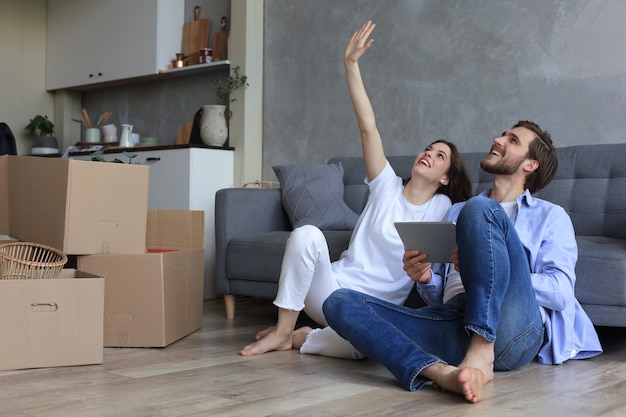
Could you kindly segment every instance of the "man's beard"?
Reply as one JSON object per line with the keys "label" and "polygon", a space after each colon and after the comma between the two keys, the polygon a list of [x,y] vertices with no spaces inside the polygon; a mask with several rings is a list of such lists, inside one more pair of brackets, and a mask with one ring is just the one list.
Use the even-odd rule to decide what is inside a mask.
{"label": "man's beard", "polygon": [[516,172],[526,158],[527,157],[521,157],[517,159],[509,161],[504,161],[500,160],[494,164],[490,164],[487,159],[483,159],[480,163],[480,166],[485,172],[496,175],[511,175]]}

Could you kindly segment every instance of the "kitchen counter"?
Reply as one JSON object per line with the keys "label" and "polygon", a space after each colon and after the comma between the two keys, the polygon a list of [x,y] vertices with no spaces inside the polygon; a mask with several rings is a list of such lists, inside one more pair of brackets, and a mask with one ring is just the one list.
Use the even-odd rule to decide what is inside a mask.
{"label": "kitchen counter", "polygon": [[[136,152],[162,150],[164,150],[198,148],[235,151],[233,147],[219,146],[212,146],[195,143],[189,143],[191,144],[175,145],[141,145],[126,148],[117,146],[110,146],[103,152],[106,154],[112,153],[129,152]],[[107,146],[107,143],[95,143],[91,144],[82,142],[76,146],[80,147],[85,149],[82,149],[69,152],[69,156],[75,156],[88,155],[94,152],[93,146]],[[89,145],[93,145],[90,148]]]}
{"label": "kitchen counter", "polygon": [[[205,214],[205,272],[204,299],[216,298],[215,269],[215,218],[214,209],[215,193],[220,189],[233,187],[234,178],[234,148],[209,146],[201,144],[187,144],[185,145],[143,146],[128,148],[113,147],[105,151],[104,160],[120,159],[128,163],[128,158],[122,154],[127,151],[136,155],[132,162],[149,166],[149,179],[148,207],[154,209],[163,209],[202,210]],[[70,154],[71,159],[90,160],[93,150],[86,150]]]}

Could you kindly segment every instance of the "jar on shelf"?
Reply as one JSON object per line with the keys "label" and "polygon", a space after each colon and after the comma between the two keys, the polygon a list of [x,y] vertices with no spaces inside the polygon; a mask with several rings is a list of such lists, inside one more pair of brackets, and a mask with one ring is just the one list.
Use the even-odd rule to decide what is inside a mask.
{"label": "jar on shelf", "polygon": [[200,64],[202,64],[212,62],[212,49],[210,48],[201,48],[199,52],[199,58]]}

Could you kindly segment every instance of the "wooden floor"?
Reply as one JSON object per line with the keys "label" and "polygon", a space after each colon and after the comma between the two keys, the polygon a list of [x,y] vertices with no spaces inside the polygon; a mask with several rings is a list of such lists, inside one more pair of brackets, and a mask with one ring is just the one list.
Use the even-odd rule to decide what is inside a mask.
{"label": "wooden floor", "polygon": [[296,351],[271,353],[256,357],[237,356],[238,349],[251,341],[255,332],[274,322],[276,312],[269,301],[239,300],[235,320],[225,320],[223,302],[219,300],[206,301],[203,329],[166,348],[140,349],[106,348],[102,365],[0,372],[0,416],[61,416],[65,417],[136,416],[461,416],[626,416],[626,329],[600,329],[605,351],[603,355],[587,361],[571,361],[561,366],[548,366],[532,363],[517,371],[497,374],[495,380],[486,387],[486,400],[478,404],[470,405],[457,396],[427,388],[413,394],[401,388],[383,366],[369,361],[348,361],[300,354]]}

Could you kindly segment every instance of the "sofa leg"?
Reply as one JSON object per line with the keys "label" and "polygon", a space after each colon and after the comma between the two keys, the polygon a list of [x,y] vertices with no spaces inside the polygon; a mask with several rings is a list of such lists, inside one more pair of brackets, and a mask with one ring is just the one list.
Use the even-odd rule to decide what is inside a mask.
{"label": "sofa leg", "polygon": [[234,319],[235,309],[235,304],[236,296],[233,294],[224,294],[225,307],[226,313],[226,318],[229,319]]}

